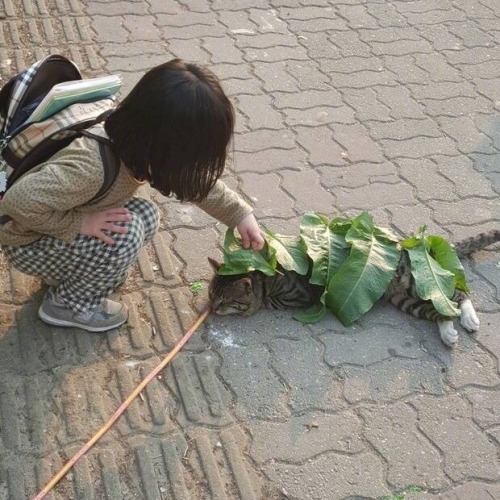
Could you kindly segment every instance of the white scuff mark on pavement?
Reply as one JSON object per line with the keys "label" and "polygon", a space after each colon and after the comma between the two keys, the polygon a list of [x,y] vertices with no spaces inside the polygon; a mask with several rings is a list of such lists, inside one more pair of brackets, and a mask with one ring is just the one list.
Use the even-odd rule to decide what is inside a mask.
{"label": "white scuff mark on pavement", "polygon": [[209,334],[218,345],[222,347],[227,347],[240,348],[242,345],[237,344],[232,333],[226,329],[219,330],[212,326],[209,326]]}
{"label": "white scuff mark on pavement", "polygon": [[233,29],[229,31],[234,34],[255,34],[255,32],[254,30],[244,29]]}

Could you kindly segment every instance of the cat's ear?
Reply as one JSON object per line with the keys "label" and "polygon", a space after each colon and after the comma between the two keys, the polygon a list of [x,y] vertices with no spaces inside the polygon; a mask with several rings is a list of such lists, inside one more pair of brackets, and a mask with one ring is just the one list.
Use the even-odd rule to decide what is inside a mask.
{"label": "cat's ear", "polygon": [[208,257],[208,260],[211,266],[216,273],[217,273],[220,268],[222,265],[223,264],[214,259],[210,257]]}
{"label": "cat's ear", "polygon": [[250,295],[251,294],[253,290],[252,286],[252,282],[251,278],[247,277],[241,280],[245,290],[248,295]]}

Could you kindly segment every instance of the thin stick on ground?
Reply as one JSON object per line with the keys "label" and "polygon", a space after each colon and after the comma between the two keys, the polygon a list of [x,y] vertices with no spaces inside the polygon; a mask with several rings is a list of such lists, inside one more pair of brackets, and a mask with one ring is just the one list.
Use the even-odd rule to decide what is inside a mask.
{"label": "thin stick on ground", "polygon": [[193,325],[183,336],[173,349],[143,380],[132,392],[105,424],[68,462],[64,466],[36,496],[33,500],[42,500],[62,478],[87,451],[109,430],[131,403],[144,389],[149,382],[156,377],[182,348],[210,313],[209,308],[201,314]]}

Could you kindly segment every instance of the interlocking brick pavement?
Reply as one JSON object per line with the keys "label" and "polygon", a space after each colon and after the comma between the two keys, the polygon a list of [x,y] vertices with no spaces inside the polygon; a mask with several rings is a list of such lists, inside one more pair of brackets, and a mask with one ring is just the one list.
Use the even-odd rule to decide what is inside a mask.
{"label": "interlocking brick pavement", "polygon": [[[304,211],[350,216],[368,209],[378,221],[406,235],[426,224],[430,231],[454,240],[499,226],[500,161],[500,2],[496,0],[393,0],[0,0],[0,83],[44,54],[61,52],[75,60],[87,76],[119,72],[126,93],[147,69],[176,56],[209,65],[219,76],[236,109],[237,127],[226,182],[252,202],[260,222],[274,231],[293,234]],[[283,311],[264,311],[249,319],[211,317],[172,363],[145,390],[110,431],[49,494],[50,499],[317,499],[500,500],[499,454],[500,450],[500,275],[497,248],[478,253],[465,263],[482,329],[472,337],[459,328],[459,345],[451,351],[440,342],[435,325],[398,313],[390,305],[379,304],[352,326],[344,327],[332,315],[315,325],[302,326]],[[132,312],[127,326],[103,336],[49,327],[35,318],[42,295],[38,281],[12,270],[0,259],[0,499],[22,500],[32,497],[95,432],[147,373],[167,354],[207,299],[206,286],[212,272],[205,257],[219,257],[225,228],[194,207],[142,190],[156,201],[163,214],[160,232],[139,259],[121,293]],[[200,280],[205,289],[194,295],[189,285]]]}

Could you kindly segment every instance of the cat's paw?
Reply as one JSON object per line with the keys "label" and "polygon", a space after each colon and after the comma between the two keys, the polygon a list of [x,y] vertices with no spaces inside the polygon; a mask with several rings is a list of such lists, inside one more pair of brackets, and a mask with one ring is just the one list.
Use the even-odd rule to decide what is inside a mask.
{"label": "cat's paw", "polygon": [[438,324],[440,336],[444,344],[450,347],[454,347],[458,340],[458,333],[455,329],[452,321],[443,321]]}
{"label": "cat's paw", "polygon": [[461,311],[460,322],[463,327],[470,333],[478,331],[480,326],[480,322],[471,301],[467,299],[462,302],[460,307]]}

